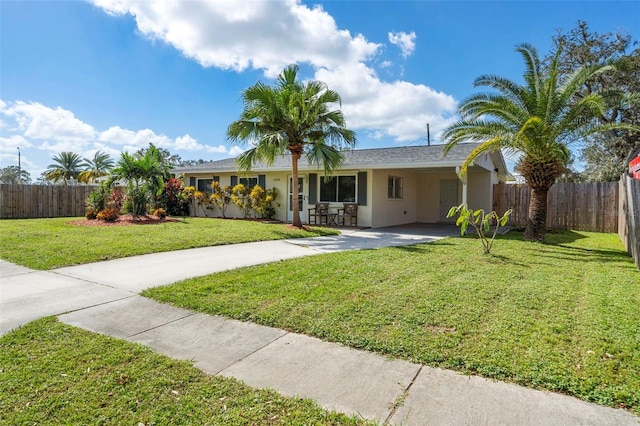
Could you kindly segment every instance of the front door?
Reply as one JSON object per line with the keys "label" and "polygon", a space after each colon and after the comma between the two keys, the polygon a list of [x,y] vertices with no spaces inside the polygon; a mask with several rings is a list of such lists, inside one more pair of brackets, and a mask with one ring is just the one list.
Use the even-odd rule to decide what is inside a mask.
{"label": "front door", "polygon": [[[298,176],[298,203],[300,214],[300,218],[302,222],[306,222],[306,212],[304,209],[304,177]],[[287,220],[292,222],[293,218],[293,206],[292,199],[293,195],[292,178],[293,177],[289,176],[288,181],[288,210]]]}
{"label": "front door", "polygon": [[458,180],[441,180],[440,185],[439,217],[439,222],[445,222],[454,223],[456,219],[455,217],[449,218],[446,217],[451,207],[459,205],[458,198]]}

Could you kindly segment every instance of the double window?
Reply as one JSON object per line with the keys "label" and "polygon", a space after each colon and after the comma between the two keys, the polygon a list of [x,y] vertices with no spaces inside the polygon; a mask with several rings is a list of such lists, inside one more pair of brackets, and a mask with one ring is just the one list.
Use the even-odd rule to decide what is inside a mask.
{"label": "double window", "polygon": [[205,192],[210,193],[212,192],[212,187],[213,179],[197,179],[197,187],[196,189],[201,192]]}
{"label": "double window", "polygon": [[252,188],[258,184],[258,177],[240,177],[239,179],[239,183],[244,185],[247,189],[251,190]]}
{"label": "double window", "polygon": [[328,177],[322,176],[320,180],[320,202],[356,202],[356,175],[343,175],[341,176],[336,176]]}
{"label": "double window", "polygon": [[403,199],[403,181],[402,177],[388,176],[388,199]]}
{"label": "double window", "polygon": [[198,178],[197,180],[196,187],[197,191],[209,193],[213,192],[212,191],[212,184],[215,180],[219,182],[220,180],[219,176],[213,176],[213,178]]}

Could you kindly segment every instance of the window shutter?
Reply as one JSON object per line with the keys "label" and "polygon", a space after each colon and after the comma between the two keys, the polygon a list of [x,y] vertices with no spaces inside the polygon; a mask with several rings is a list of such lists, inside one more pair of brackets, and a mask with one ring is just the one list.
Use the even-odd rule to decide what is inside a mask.
{"label": "window shutter", "polygon": [[216,182],[220,182],[220,177],[218,176],[213,176],[213,181]]}
{"label": "window shutter", "polygon": [[191,186],[195,187],[196,185],[196,178],[194,177],[190,177],[189,180],[189,186]]}
{"label": "window shutter", "polygon": [[317,174],[314,173],[310,173],[308,178],[309,182],[308,195],[309,204],[315,204],[317,201]]}
{"label": "window shutter", "polygon": [[357,199],[359,205],[367,205],[367,172],[358,172],[358,178]]}
{"label": "window shutter", "polygon": [[237,185],[238,183],[238,176],[232,175],[231,178],[231,187],[233,187]]}
{"label": "window shutter", "polygon": [[266,177],[263,173],[262,175],[258,175],[258,184],[261,188],[266,189]]}

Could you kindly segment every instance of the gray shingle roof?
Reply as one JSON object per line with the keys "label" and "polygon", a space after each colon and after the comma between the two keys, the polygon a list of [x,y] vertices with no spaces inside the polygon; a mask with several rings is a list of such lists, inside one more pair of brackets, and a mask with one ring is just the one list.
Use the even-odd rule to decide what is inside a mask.
{"label": "gray shingle roof", "polygon": [[[443,158],[443,145],[394,147],[343,151],[345,158],[341,168],[345,169],[362,168],[385,168],[389,167],[398,168],[433,167],[449,167],[461,164],[467,156],[480,143],[463,143],[456,146]],[[191,166],[175,168],[173,173],[206,172],[221,172],[237,170],[234,157]],[[278,170],[289,170],[291,166],[290,154],[277,157],[273,165],[268,166],[261,163],[255,164],[251,170],[257,171]],[[299,163],[299,170],[316,170],[315,166],[310,166],[304,156]]]}

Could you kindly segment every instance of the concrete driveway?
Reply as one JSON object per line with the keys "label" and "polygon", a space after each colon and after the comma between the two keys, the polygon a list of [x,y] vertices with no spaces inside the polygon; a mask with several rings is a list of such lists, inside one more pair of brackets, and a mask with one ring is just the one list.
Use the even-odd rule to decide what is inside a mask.
{"label": "concrete driveway", "polygon": [[455,235],[456,229],[450,226],[426,225],[406,225],[397,227],[374,229],[343,229],[342,235],[322,237],[259,242],[200,248],[144,255],[61,268],[49,271],[35,271],[0,260],[0,336],[18,326],[41,317],[59,314],[130,297],[150,287],[171,284],[181,280],[237,268],[305,256],[346,250],[367,249],[414,244],[433,241],[449,235]]}
{"label": "concrete driveway", "polygon": [[306,247],[324,253],[348,250],[365,249],[400,246],[431,242],[450,236],[460,236],[459,228],[452,225],[415,223],[411,224],[380,228],[371,228],[354,230],[347,228],[341,228],[341,235],[287,240],[290,244]]}

